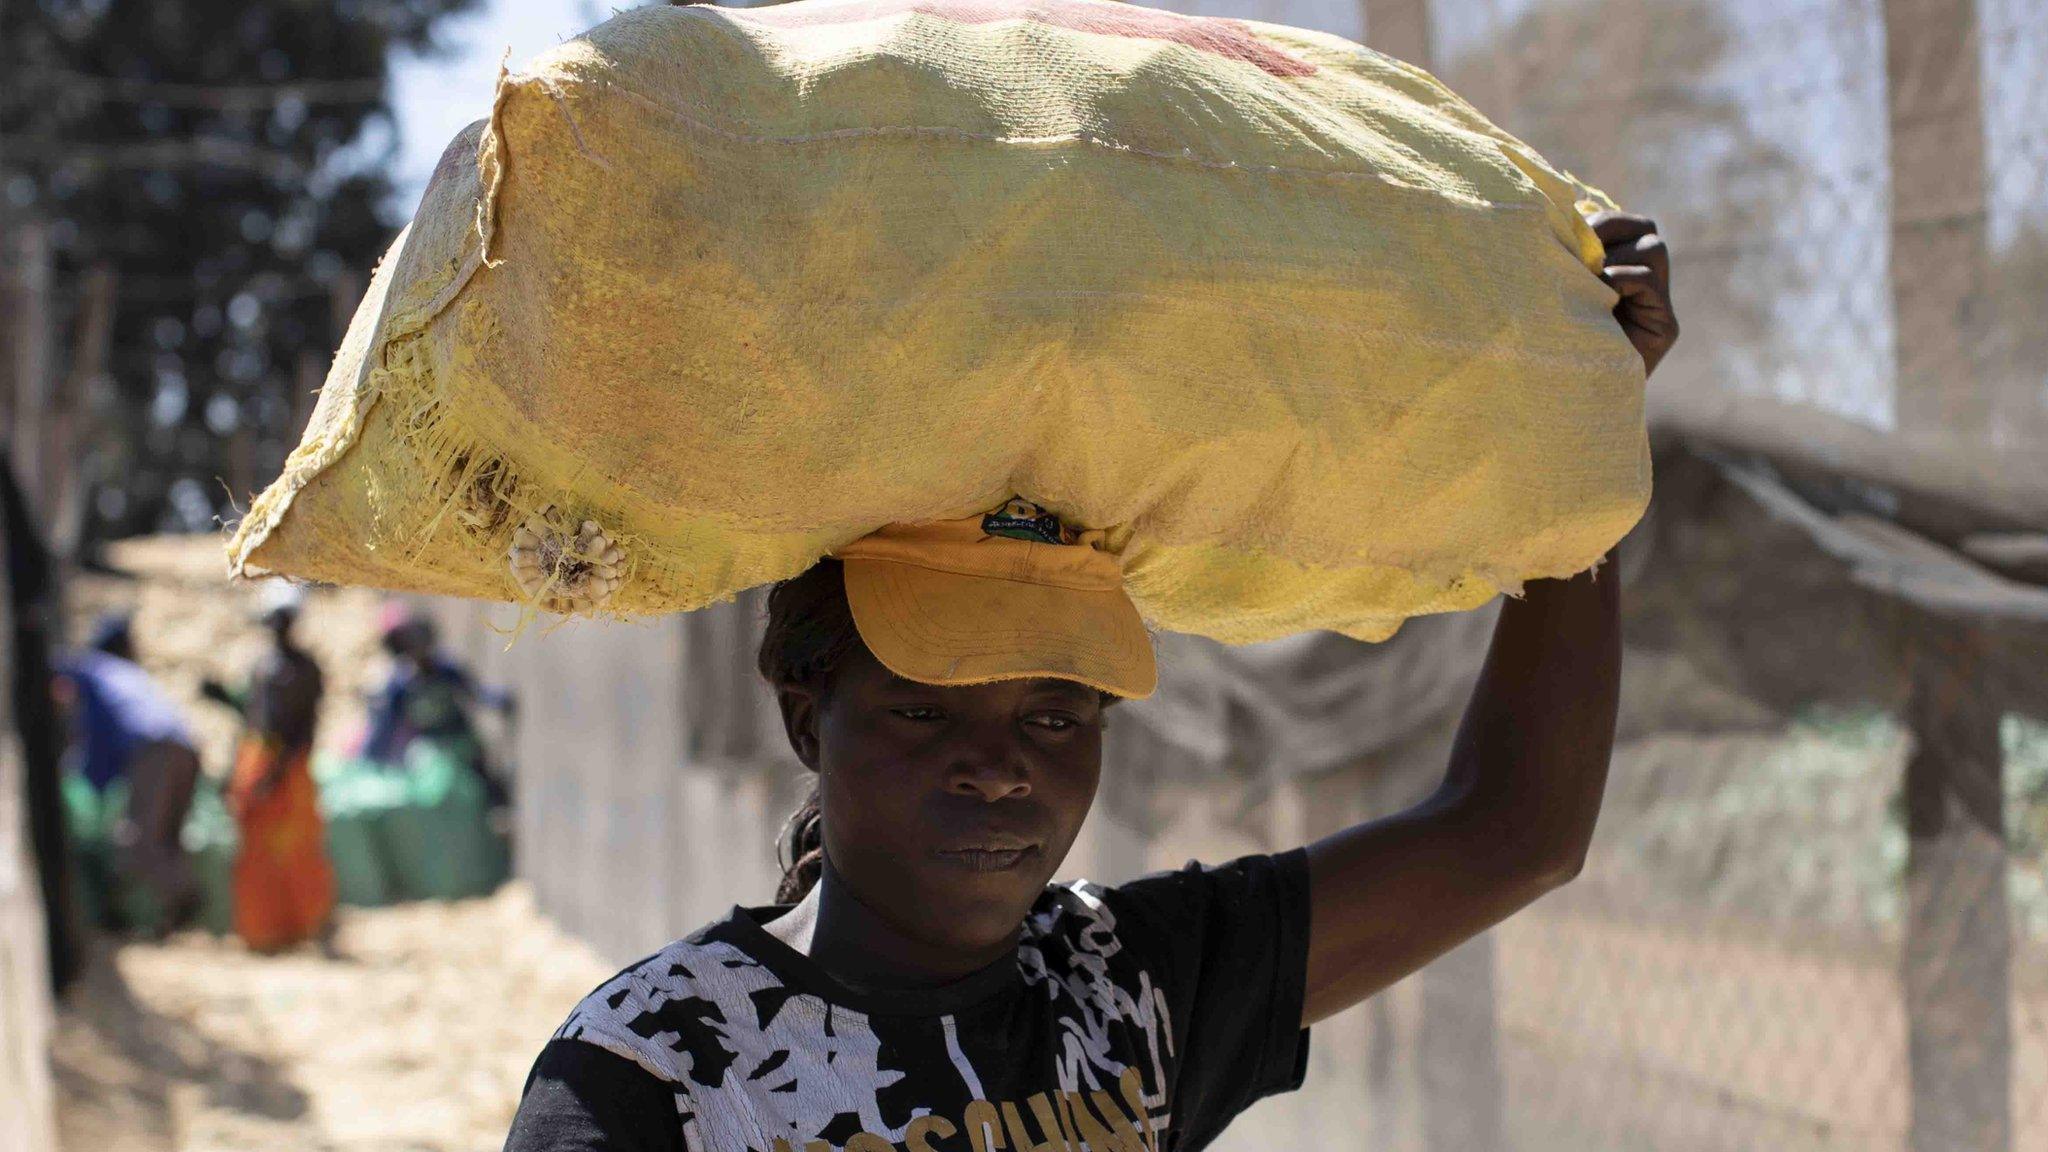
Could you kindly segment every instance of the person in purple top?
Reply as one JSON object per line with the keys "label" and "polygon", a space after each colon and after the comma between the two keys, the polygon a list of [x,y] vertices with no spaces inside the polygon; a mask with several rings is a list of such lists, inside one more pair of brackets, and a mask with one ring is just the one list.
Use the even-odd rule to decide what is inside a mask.
{"label": "person in purple top", "polygon": [[151,890],[166,913],[159,930],[170,932],[191,918],[198,909],[201,894],[179,837],[200,775],[200,760],[181,711],[136,659],[129,616],[111,613],[97,621],[87,647],[58,662],[57,693],[70,714],[76,770],[102,794],[117,780],[128,780],[129,802],[114,834],[123,868]]}
{"label": "person in purple top", "polygon": [[368,727],[358,755],[390,766],[404,763],[408,746],[420,738],[438,741],[470,764],[481,776],[493,806],[507,801],[503,786],[486,762],[486,750],[472,718],[472,708],[481,705],[511,717],[515,709],[510,692],[482,684],[440,650],[433,621],[405,605],[395,604],[388,609],[382,623],[382,644],[392,659],[392,672],[370,699]]}

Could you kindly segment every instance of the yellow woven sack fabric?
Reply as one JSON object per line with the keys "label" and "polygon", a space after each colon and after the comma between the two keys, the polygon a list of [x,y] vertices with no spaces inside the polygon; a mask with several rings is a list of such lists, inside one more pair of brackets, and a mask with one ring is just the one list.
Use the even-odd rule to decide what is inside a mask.
{"label": "yellow woven sack fabric", "polygon": [[887,522],[969,516],[1021,495],[1079,526],[1107,529],[1134,601],[1153,625],[1242,643],[1317,628],[1382,639],[1407,615],[1471,607],[1530,578],[1567,575],[1591,565],[1640,515],[1650,491],[1640,360],[1614,322],[1587,213],[1607,199],[1544,161],[1421,71],[1332,35],[1088,0],[805,0],[768,9],[652,8],[623,13],[502,79],[489,117],[451,145],[414,220],[380,266],[336,360],[303,443],[229,543],[232,568],[630,615],[691,609],[802,571],[824,553]]}

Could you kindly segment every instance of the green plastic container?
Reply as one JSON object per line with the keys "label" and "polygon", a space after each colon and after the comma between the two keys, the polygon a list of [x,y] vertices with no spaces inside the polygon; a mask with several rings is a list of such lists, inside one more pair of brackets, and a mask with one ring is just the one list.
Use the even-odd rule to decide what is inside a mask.
{"label": "green plastic container", "polygon": [[[473,768],[477,751],[470,741],[415,740],[402,767],[349,758],[320,757],[313,766],[339,904],[371,908],[406,899],[457,899],[494,892],[509,874],[509,852],[503,836],[492,828],[484,785]],[[66,821],[79,869],[78,895],[89,922],[107,930],[152,931],[165,915],[151,891],[122,874],[112,835],[127,807],[128,782],[117,779],[102,794],[77,773],[67,773],[61,785]],[[202,776],[180,835],[203,894],[198,920],[208,931],[225,935],[233,928],[233,871],[240,838],[217,783]]]}
{"label": "green plastic container", "polygon": [[386,824],[392,864],[399,888],[409,898],[456,899],[483,895],[495,890],[507,876],[507,855],[502,839],[491,829],[485,788],[472,766],[475,750],[465,742],[449,742],[421,739],[409,746],[403,771],[409,802],[391,812]]}
{"label": "green plastic container", "polygon": [[201,779],[195,794],[191,809],[181,830],[181,843],[190,856],[194,873],[203,897],[198,918],[200,925],[215,935],[227,935],[233,931],[233,869],[239,846],[239,832],[226,807],[220,788],[212,780]]}
{"label": "green plastic container", "polygon": [[66,771],[60,784],[68,842],[77,866],[78,883],[75,890],[81,912],[89,924],[103,928],[114,928],[112,901],[113,872],[111,843],[102,819],[106,800],[81,774]]}
{"label": "green plastic container", "polygon": [[[113,834],[127,807],[130,786],[126,780],[113,781],[104,792],[95,792],[81,776],[67,773],[62,786],[67,822],[79,866],[78,896],[89,923],[109,931],[154,931],[163,922],[164,910],[151,891],[122,872]],[[232,930],[232,871],[239,838],[215,782],[203,776],[196,784],[193,802],[180,834],[202,894],[197,923],[222,936]]]}
{"label": "green plastic container", "polygon": [[324,758],[314,768],[340,903],[358,906],[376,906],[407,899],[456,899],[486,894],[498,888],[509,872],[509,853],[502,837],[491,828],[485,791],[472,766],[476,752],[471,742],[421,739],[410,745],[403,766],[358,759]]}
{"label": "green plastic container", "polygon": [[402,895],[393,877],[386,827],[392,813],[407,802],[406,782],[400,775],[371,761],[337,759],[323,762],[316,770],[328,855],[334,871],[337,902],[367,908],[386,905]]}

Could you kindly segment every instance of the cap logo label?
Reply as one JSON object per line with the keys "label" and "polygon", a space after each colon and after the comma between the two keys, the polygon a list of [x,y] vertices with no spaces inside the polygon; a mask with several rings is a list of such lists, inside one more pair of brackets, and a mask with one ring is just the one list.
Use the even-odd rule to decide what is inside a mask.
{"label": "cap logo label", "polygon": [[1020,499],[1012,499],[997,510],[984,515],[981,526],[983,534],[1041,543],[1064,545],[1073,543],[1073,535],[1060,519],[1034,503]]}

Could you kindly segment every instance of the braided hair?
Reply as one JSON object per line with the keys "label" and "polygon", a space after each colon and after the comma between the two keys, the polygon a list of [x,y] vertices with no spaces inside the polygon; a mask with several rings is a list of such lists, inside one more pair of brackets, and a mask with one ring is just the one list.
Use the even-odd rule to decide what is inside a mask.
{"label": "braided hair", "polygon": [[[798,576],[775,584],[767,597],[766,623],[756,668],[772,688],[805,687],[823,693],[842,660],[861,643],[846,597],[841,561],[826,558]],[[800,902],[819,878],[823,866],[822,815],[816,785],[789,819],[778,836],[778,859],[783,865],[783,876],[775,896],[778,903]]]}

